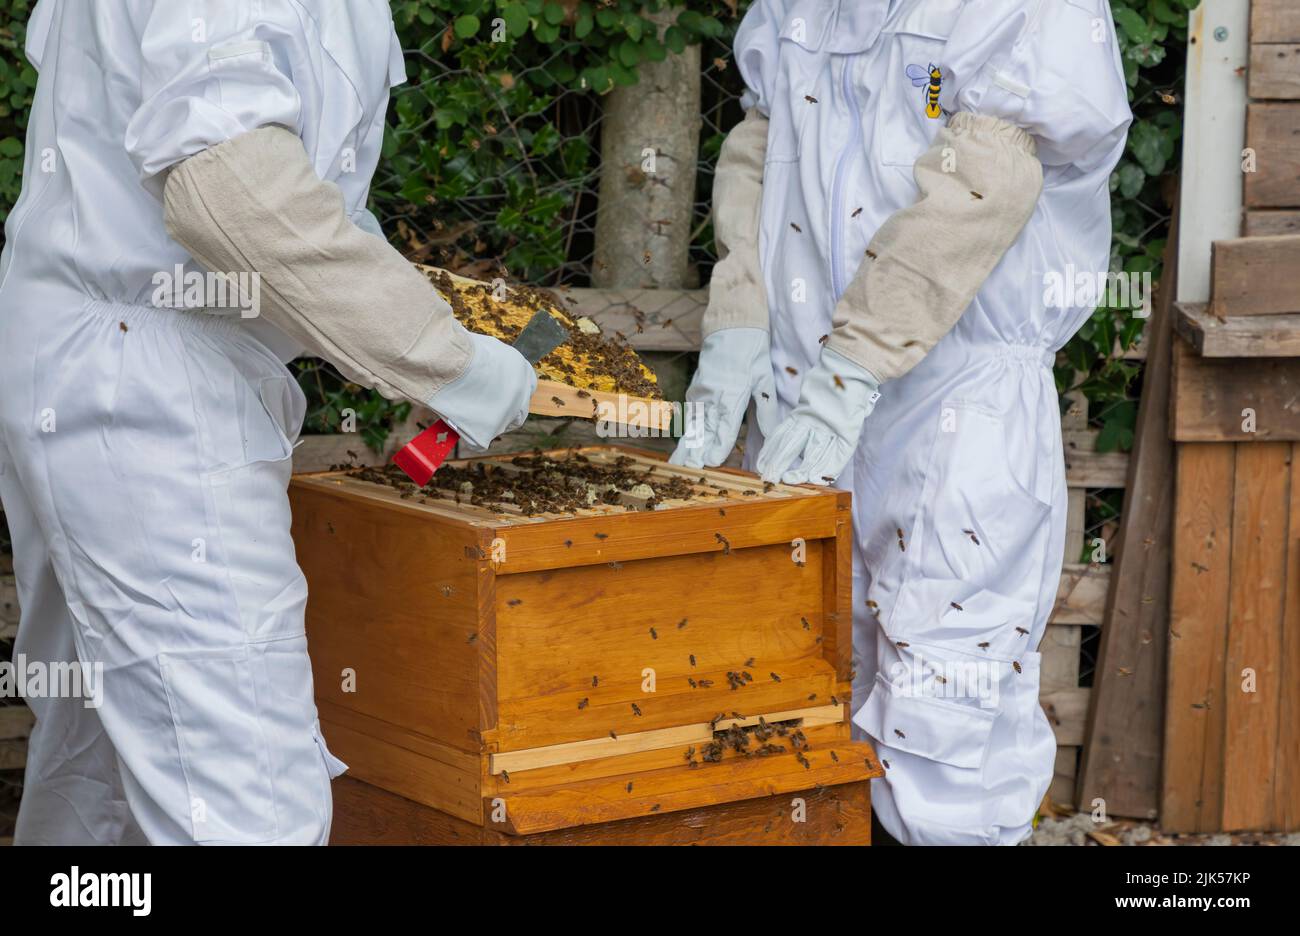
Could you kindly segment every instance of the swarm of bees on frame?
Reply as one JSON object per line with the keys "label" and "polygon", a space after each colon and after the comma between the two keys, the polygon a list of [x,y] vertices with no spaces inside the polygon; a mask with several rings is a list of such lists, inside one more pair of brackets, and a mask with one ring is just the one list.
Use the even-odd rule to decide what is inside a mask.
{"label": "swarm of bees on frame", "polygon": [[550,291],[522,285],[508,285],[495,288],[493,284],[465,278],[435,267],[416,264],[416,268],[426,277],[449,304],[458,321],[469,330],[512,342],[538,309],[545,309],[569,331],[569,338],[535,365],[540,377],[587,390],[622,393],[645,399],[663,399],[654,372],[643,363],[621,334],[611,337],[605,336],[591,319],[573,317],[562,311],[559,299]]}
{"label": "swarm of bees on frame", "polygon": [[[652,509],[662,500],[691,500],[697,492],[687,479],[654,470],[654,466],[647,467],[624,455],[609,463],[592,461],[580,452],[570,452],[560,458],[536,452],[511,458],[507,469],[486,461],[463,466],[444,465],[424,488],[417,487],[396,465],[351,468],[349,477],[395,488],[405,500],[421,495],[445,498],[502,513],[516,511],[528,516],[548,513],[571,514],[597,504],[621,506],[628,510]],[[597,533],[602,540],[607,534]]]}
{"label": "swarm of bees on frame", "polygon": [[[807,769],[811,767],[804,753],[810,746],[802,729],[802,718],[769,723],[761,715],[757,724],[748,726],[735,725],[722,729],[716,727],[718,723],[728,717],[726,713],[720,713],[709,722],[714,738],[699,751],[693,745],[685,751],[684,759],[689,767],[695,768],[707,763],[719,763],[728,749],[741,757],[762,757],[794,751],[799,762]],[[744,717],[734,711],[730,716],[738,720]]]}

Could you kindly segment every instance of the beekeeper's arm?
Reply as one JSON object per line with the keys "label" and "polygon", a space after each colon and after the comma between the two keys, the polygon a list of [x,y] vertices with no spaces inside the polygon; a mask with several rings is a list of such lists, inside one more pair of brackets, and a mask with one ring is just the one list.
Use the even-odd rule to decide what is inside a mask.
{"label": "beekeeper's arm", "polygon": [[844,469],[877,400],[881,384],[907,373],[950,331],[1034,213],[1048,172],[1060,180],[1098,173],[1098,198],[1108,197],[1104,182],[1122,150],[1130,117],[1122,71],[1110,21],[1090,18],[1080,6],[1043,0],[1003,0],[997,16],[986,6],[957,20],[945,69],[945,108],[955,112],[914,168],[918,199],[880,226],[852,282],[834,309],[833,328],[818,365],[805,377],[798,406],[766,444],[757,464],[765,479],[829,484]]}
{"label": "beekeeper's arm", "polygon": [[[536,380],[532,366],[508,345],[464,330],[429,282],[381,238],[365,232],[350,222],[339,187],[321,179],[300,138],[302,113],[299,91],[280,63],[323,54],[298,17],[259,16],[256,7],[189,0],[158,0],[141,26],[143,102],[127,127],[126,144],[146,186],[162,196],[168,233],[208,269],[218,274],[251,273],[260,276],[260,314],[299,343],[335,364],[348,378],[392,398],[403,397],[429,405],[478,447],[523,421]],[[327,15],[354,16],[353,4],[345,4]],[[359,4],[355,15],[387,15]]]}
{"label": "beekeeper's arm", "polygon": [[747,116],[725,139],[715,172],[713,195],[713,223],[718,261],[713,270],[707,307],[702,320],[702,347],[698,366],[686,395],[688,407],[684,435],[669,461],[693,467],[722,465],[734,447],[751,398],[763,432],[774,430],[778,415],[771,361],[767,299],[760,259],[760,221],[769,119],[769,103],[776,62],[779,23],[772,0],[763,0],[752,7],[738,30],[734,54],[748,88],[742,100]]}

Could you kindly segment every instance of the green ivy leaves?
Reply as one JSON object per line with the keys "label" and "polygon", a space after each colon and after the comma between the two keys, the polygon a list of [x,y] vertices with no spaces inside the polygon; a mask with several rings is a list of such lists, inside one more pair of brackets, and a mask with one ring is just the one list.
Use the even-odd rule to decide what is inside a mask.
{"label": "green ivy leaves", "polygon": [[[1189,12],[1199,6],[1200,0],[1112,0],[1112,9],[1134,115],[1125,152],[1111,179],[1113,239],[1112,270],[1151,276],[1152,282],[1159,282],[1169,211],[1162,183],[1176,167],[1182,131],[1181,102]],[[1057,385],[1062,391],[1077,386],[1090,401],[1090,413],[1099,427],[1098,446],[1099,451],[1127,450],[1132,443],[1137,407],[1134,385],[1141,367],[1120,355],[1139,341],[1146,321],[1133,310],[1101,306],[1065,348],[1067,365],[1057,368]]]}
{"label": "green ivy leaves", "polygon": [[[472,37],[480,30],[480,20],[474,15],[464,15],[456,18],[453,25],[453,31],[456,38],[467,39]],[[429,25],[433,24],[431,11],[421,11],[429,13],[430,19]]]}
{"label": "green ivy leaves", "polygon": [[24,50],[27,22],[32,4],[30,0],[9,0],[0,23],[0,222],[4,221],[20,193],[24,150],[23,141],[28,115],[37,81],[37,74],[26,60]]}

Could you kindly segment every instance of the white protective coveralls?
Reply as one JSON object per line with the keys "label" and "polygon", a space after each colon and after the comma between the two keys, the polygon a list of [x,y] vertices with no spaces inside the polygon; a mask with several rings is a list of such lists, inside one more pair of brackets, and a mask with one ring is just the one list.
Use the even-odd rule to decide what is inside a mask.
{"label": "white protective coveralls", "polygon": [[[771,321],[753,321],[712,294],[701,370],[735,337],[741,359],[750,354],[758,328],[770,327],[771,368],[781,414],[788,420],[810,371],[825,379],[801,403],[854,398],[861,437],[836,482],[854,494],[854,722],[874,740],[887,772],[874,786],[873,804],[885,828],[905,844],[1012,844],[1024,838],[1053,774],[1055,738],[1038,702],[1041,639],[1056,595],[1064,546],[1066,496],[1058,398],[1051,369],[1055,355],[1093,310],[1048,305],[1048,276],[1109,270],[1109,176],[1123,149],[1131,116],[1109,6],[1097,0],[757,0],[739,29],[734,53],[748,88],[746,104],[768,118],[758,253]],[[954,245],[990,237],[998,208],[982,225],[983,192],[963,192],[946,220],[930,208],[905,216],[917,201],[922,156],[932,181],[950,170],[939,133],[960,112],[963,132],[1041,161],[1041,197],[1031,186],[1010,238],[964,295],[975,300],[936,325],[921,307],[911,341],[894,319],[883,336],[870,333],[895,304],[916,303],[913,289],[877,296],[859,282],[880,241],[897,242],[900,222],[919,249],[893,263],[937,295],[967,272],[944,269]],[[825,372],[824,345],[860,352],[849,389]],[[753,384],[759,424],[751,423],[746,462],[761,465],[762,385]],[[943,74],[937,113],[924,74]],[[844,416],[831,405],[814,422],[833,426]],[[828,447],[802,452],[821,465]]]}
{"label": "white protective coveralls", "polygon": [[[301,347],[264,318],[242,318],[239,310],[158,308],[155,275],[198,269],[163,226],[164,172],[209,149],[269,137],[337,186],[321,196],[360,229],[379,232],[364,206],[381,147],[389,89],[406,77],[386,0],[164,0],[39,0],[28,26],[26,54],[41,75],[31,113],[22,197],[9,218],[0,281],[0,493],[11,532],[22,617],[14,654],[26,669],[78,662],[103,666],[96,707],[58,693],[28,692],[36,717],[15,837],[21,843],[324,843],[332,811],[329,780],[343,769],[320,738],[304,631],[306,582],[295,561],[286,488],[305,399],[285,364]],[[513,352],[522,375],[517,395],[526,401],[532,370]],[[454,340],[464,368],[472,342],[462,333]]]}

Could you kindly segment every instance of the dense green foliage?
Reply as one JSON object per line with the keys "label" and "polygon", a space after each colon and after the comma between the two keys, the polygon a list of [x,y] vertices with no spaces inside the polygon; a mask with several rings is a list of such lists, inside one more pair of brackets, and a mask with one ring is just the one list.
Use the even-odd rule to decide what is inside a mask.
{"label": "dense green foliage", "polygon": [[23,160],[23,137],[38,75],[23,55],[26,22],[35,0],[5,0],[0,18],[0,221],[6,218],[20,191]]}
{"label": "dense green foliage", "polygon": [[599,162],[595,126],[599,118],[599,95],[615,87],[636,84],[638,64],[660,60],[690,43],[722,35],[726,27],[718,17],[698,11],[710,2],[674,11],[676,22],[661,36],[647,14],[670,5],[659,0],[605,0],[601,3],[546,0],[401,0],[393,5],[398,31],[407,52],[408,84],[395,95],[385,158],[373,195],[377,212],[386,222],[403,221],[404,247],[417,249],[426,243],[454,244],[471,257],[493,257],[521,280],[549,284],[561,280],[567,267],[590,253],[589,232],[575,233],[575,215],[595,209],[589,200]]}
{"label": "dense green foliage", "polygon": [[[1175,186],[1171,177],[1177,172],[1182,130],[1182,96],[1189,11],[1199,6],[1201,0],[1111,0],[1135,119],[1129,134],[1127,150],[1111,180],[1113,221],[1112,270],[1130,273],[1151,273],[1153,281],[1159,281]],[[1057,370],[1058,387],[1080,386],[1090,403],[1093,421],[1101,427],[1097,448],[1104,451],[1130,448],[1138,409],[1134,388],[1140,369],[1138,362],[1126,360],[1118,353],[1136,344],[1145,322],[1130,310],[1101,307],[1066,347],[1067,364]]]}

